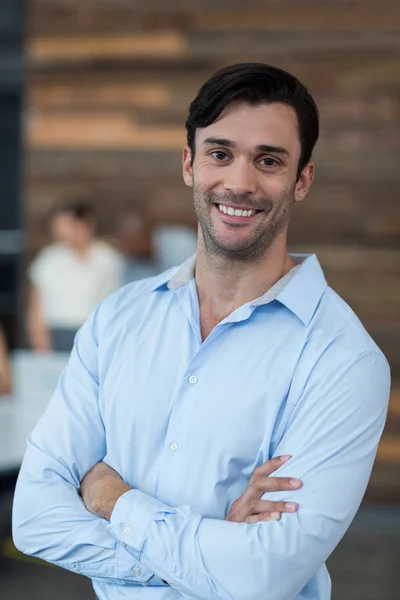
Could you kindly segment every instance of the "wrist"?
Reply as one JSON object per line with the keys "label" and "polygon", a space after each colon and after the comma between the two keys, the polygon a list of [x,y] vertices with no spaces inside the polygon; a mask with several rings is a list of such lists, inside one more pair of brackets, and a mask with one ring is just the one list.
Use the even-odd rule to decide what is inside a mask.
{"label": "wrist", "polygon": [[121,496],[131,489],[123,480],[117,480],[112,477],[107,477],[98,482],[92,496],[90,504],[91,504],[90,511],[97,516],[110,520],[113,511],[116,503]]}

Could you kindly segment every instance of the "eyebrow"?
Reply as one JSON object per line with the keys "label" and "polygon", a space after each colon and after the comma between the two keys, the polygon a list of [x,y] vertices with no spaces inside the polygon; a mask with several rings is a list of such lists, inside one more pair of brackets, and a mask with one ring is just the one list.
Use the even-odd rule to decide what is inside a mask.
{"label": "eyebrow", "polygon": [[[261,145],[256,146],[255,150],[258,152],[274,153],[281,154],[289,156],[289,151],[283,147],[270,145],[261,144]],[[228,139],[223,138],[209,137],[204,140],[203,144],[217,145],[224,146],[230,148],[236,148],[236,143]]]}

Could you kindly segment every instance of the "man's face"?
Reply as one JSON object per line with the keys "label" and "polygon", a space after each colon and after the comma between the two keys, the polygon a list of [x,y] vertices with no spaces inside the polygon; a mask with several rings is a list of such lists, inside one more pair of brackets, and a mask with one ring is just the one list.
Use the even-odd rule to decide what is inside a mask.
{"label": "man's face", "polygon": [[243,102],[232,102],[225,109],[219,118],[208,127],[197,129],[195,159],[192,167],[190,149],[185,146],[183,158],[183,170],[185,182],[193,187],[194,203],[206,249],[213,253],[228,255],[233,258],[256,258],[264,255],[278,235],[286,231],[293,203],[302,199],[306,194],[313,178],[313,164],[307,165],[297,183],[296,178],[301,151],[296,111],[287,105],[276,103],[253,106]]}

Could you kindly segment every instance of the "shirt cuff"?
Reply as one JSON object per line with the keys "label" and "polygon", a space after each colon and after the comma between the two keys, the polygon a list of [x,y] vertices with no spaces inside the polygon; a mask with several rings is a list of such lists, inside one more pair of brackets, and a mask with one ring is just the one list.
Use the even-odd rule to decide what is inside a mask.
{"label": "shirt cuff", "polygon": [[171,513],[171,508],[154,498],[138,490],[129,490],[118,499],[112,513],[110,520],[110,529],[113,536],[120,544],[124,544],[129,547],[129,551],[139,562],[149,525],[157,514],[164,512]]}
{"label": "shirt cuff", "polygon": [[146,568],[129,552],[125,543],[117,541],[116,558],[116,579],[132,583],[136,582],[143,585],[147,585],[149,581],[153,576],[153,574],[150,570]]}

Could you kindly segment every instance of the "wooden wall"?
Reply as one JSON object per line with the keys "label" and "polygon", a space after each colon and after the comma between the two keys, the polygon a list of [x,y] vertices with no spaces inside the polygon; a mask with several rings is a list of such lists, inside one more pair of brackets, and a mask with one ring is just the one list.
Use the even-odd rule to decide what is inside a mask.
{"label": "wooden wall", "polygon": [[369,491],[370,498],[400,500],[400,395],[400,314],[400,175],[400,3],[396,0],[333,0],[329,2],[305,0],[203,0],[198,3],[170,0],[31,0],[27,47],[29,79],[26,94],[26,153],[25,202],[31,245],[35,246],[35,223],[61,194],[82,190],[96,200],[104,223],[112,226],[114,216],[129,207],[147,211],[154,222],[167,221],[195,223],[190,193],[181,180],[180,158],[188,105],[205,79],[222,66],[235,62],[265,61],[291,71],[310,88],[321,110],[322,134],[315,155],[318,176],[311,195],[296,211],[291,225],[290,246],[295,251],[316,251],[324,267],[329,283],[349,302],[391,361],[395,383],[389,420]]}

